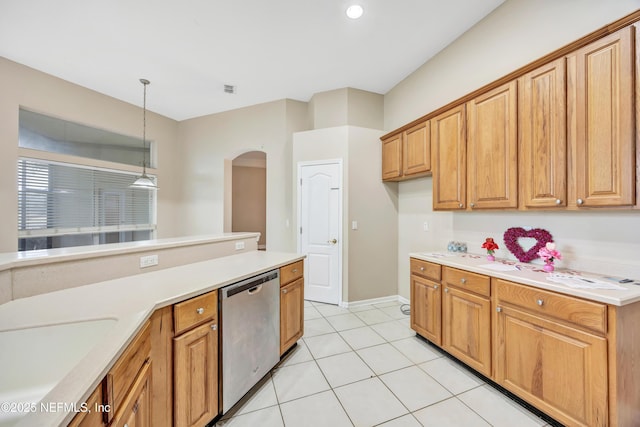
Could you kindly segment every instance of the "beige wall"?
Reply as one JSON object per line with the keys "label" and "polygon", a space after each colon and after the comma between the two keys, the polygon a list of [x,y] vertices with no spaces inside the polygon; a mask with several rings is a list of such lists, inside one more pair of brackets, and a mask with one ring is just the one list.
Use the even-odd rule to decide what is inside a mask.
{"label": "beige wall", "polygon": [[379,94],[352,88],[343,88],[314,94],[309,102],[309,120],[312,128],[317,129],[349,125],[374,129],[382,129],[384,124],[384,97]]}
{"label": "beige wall", "polygon": [[[397,255],[397,193],[388,191],[388,186],[380,181],[381,162],[379,138],[383,131],[352,126],[339,126],[330,128],[318,129],[294,134],[293,155],[293,166],[296,171],[298,162],[341,159],[343,163],[343,246],[342,269],[343,286],[342,301],[353,302],[395,295],[397,291],[397,270],[394,260]],[[358,222],[358,230],[351,230],[351,224],[354,220]],[[291,184],[296,189],[296,177]]]}
{"label": "beige wall", "polygon": [[[602,1],[598,0],[507,0],[504,4],[400,83],[385,95],[385,130],[390,131],[513,71],[518,68],[638,9],[640,4],[637,0]],[[584,212],[528,213],[514,212],[458,213],[436,212],[432,211],[431,177],[398,184],[399,213],[398,271],[399,295],[409,297],[408,252],[430,249],[445,249],[447,241],[452,239],[466,241],[471,251],[478,252],[485,237],[492,236],[500,242],[505,229],[514,226],[544,227],[551,232],[566,258],[560,265],[624,276],[640,277],[640,215],[636,212]],[[425,220],[429,225],[429,232],[422,231]],[[508,255],[501,249],[498,256]]]}
{"label": "beige wall", "polygon": [[247,167],[234,165],[232,173],[232,231],[237,232],[257,232],[261,233],[258,244],[262,248],[266,243],[266,169],[262,167]]}
{"label": "beige wall", "polygon": [[295,237],[291,223],[292,218],[291,171],[292,132],[308,128],[307,103],[289,100],[282,100],[188,120],[179,123],[179,138],[183,152],[183,164],[184,184],[182,191],[185,200],[182,220],[185,226],[185,235],[220,233],[224,229],[225,163],[248,151],[264,151],[267,156],[267,230],[269,250],[295,250]]}
{"label": "beige wall", "polygon": [[[127,250],[114,254],[97,256],[90,254],[84,258],[77,257],[73,259],[21,266],[0,272],[0,304],[11,300],[104,281],[169,268],[249,251],[257,250],[256,238],[244,235],[228,240],[208,242],[195,242],[184,244],[177,243],[175,247],[164,247],[155,249]],[[156,255],[158,259],[158,265],[140,269],[140,257]],[[236,242],[244,242],[244,249],[237,250],[235,246]],[[9,299],[7,299],[7,282],[10,286]]]}
{"label": "beige wall", "polygon": [[[17,186],[16,182],[18,149],[18,112],[20,107],[44,114],[122,134],[140,137],[142,116],[141,108],[103,95],[0,57],[0,152],[0,252],[12,252],[17,250]],[[147,116],[147,134],[149,139],[156,142],[158,163],[157,175],[160,188],[158,195],[158,238],[173,237],[181,234],[180,209],[182,202],[179,191],[181,174],[179,159],[181,152],[177,143],[177,122],[150,112]],[[136,86],[137,91],[143,88]]]}

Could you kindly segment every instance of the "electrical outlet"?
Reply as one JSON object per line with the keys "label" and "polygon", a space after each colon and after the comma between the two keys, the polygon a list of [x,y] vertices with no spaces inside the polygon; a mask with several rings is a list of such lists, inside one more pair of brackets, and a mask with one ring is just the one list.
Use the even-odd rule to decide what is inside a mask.
{"label": "electrical outlet", "polygon": [[235,250],[241,250],[245,248],[245,243],[241,241],[235,243]]}
{"label": "electrical outlet", "polygon": [[351,225],[352,230],[358,230],[358,224],[356,220],[352,221],[352,227]]}
{"label": "electrical outlet", "polygon": [[147,256],[144,256],[140,257],[140,268],[145,268],[153,266],[158,265],[158,255],[151,255]]}

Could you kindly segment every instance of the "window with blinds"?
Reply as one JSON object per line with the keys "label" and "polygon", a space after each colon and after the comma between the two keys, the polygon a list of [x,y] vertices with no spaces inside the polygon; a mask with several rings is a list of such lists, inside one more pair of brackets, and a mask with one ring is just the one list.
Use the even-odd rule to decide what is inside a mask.
{"label": "window with blinds", "polygon": [[19,158],[18,163],[18,216],[19,250],[27,250],[150,239],[156,227],[155,214],[155,192],[143,189],[128,188],[136,177],[134,173],[61,163],[39,159]]}

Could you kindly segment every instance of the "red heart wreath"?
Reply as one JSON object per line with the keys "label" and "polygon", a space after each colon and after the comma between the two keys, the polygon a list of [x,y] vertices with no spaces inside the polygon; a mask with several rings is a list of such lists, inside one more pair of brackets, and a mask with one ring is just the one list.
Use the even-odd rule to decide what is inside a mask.
{"label": "red heart wreath", "polygon": [[[520,227],[508,228],[504,234],[504,241],[506,246],[509,250],[520,262],[529,262],[537,258],[538,258],[537,252],[549,242],[553,241],[552,235],[546,230],[538,228],[527,230]],[[519,238],[532,238],[536,239],[537,243],[527,251],[525,252],[518,241]]]}

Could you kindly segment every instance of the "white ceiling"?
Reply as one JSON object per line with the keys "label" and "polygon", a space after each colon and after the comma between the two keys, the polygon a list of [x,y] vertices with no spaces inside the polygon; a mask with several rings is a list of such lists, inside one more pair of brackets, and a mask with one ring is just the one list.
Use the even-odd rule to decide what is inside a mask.
{"label": "white ceiling", "polygon": [[[351,87],[383,94],[506,0],[55,0],[0,0],[0,55],[17,62],[136,105],[142,105],[142,88],[138,78],[150,79],[147,101],[148,109],[177,120],[181,120],[285,98],[308,101],[314,93],[346,87]],[[365,7],[364,16],[355,22],[345,16],[346,7],[355,2]],[[224,93],[223,84],[237,85],[237,94]]]}

